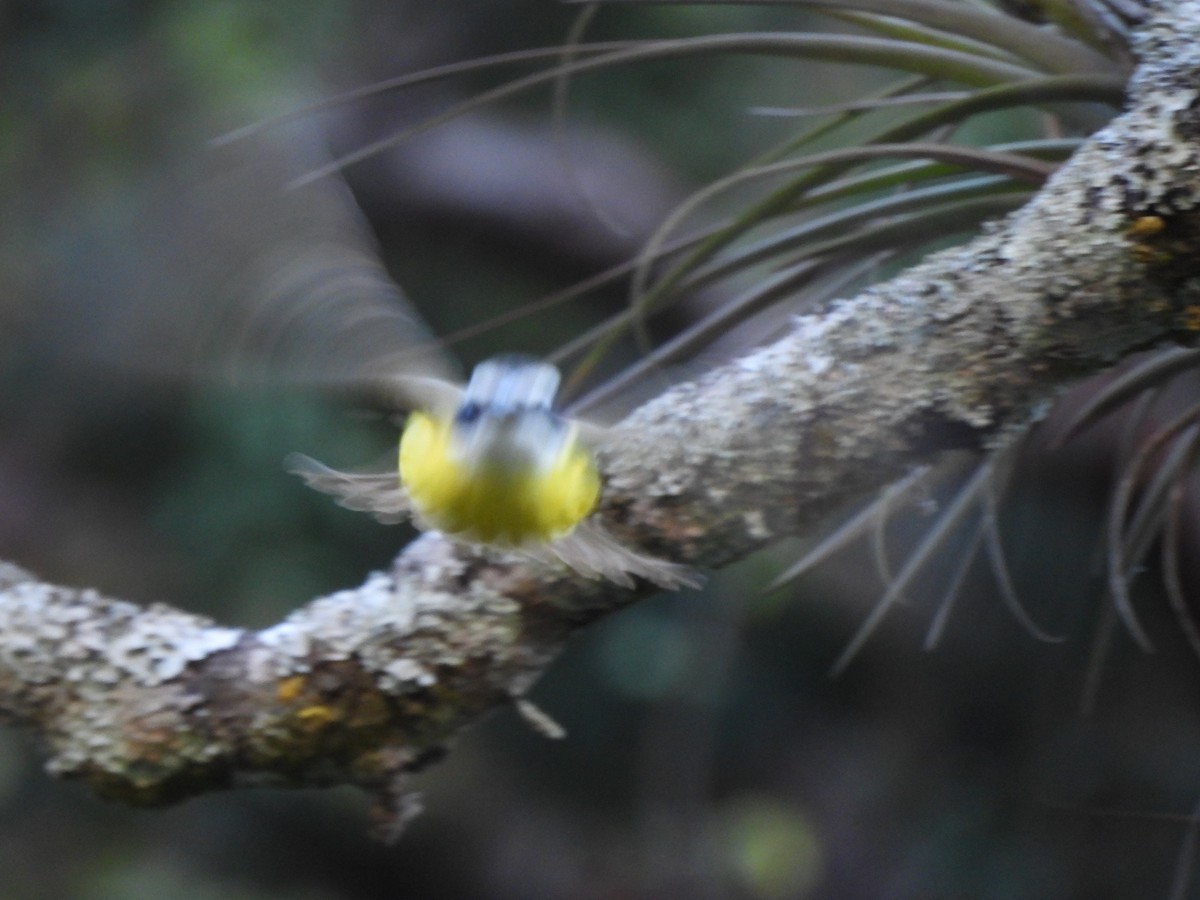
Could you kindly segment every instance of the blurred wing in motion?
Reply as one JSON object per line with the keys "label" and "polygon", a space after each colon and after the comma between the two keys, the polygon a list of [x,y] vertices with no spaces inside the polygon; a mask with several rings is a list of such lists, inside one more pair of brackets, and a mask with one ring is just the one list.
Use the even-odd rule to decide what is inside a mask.
{"label": "blurred wing in motion", "polygon": [[439,401],[433,386],[442,380],[457,381],[458,372],[381,264],[373,238],[347,186],[335,177],[290,190],[285,183],[325,159],[312,134],[300,128],[286,140],[256,140],[206,152],[191,172],[166,174],[145,206],[135,238],[147,248],[128,284],[77,301],[90,327],[75,329],[85,343],[83,357],[168,381],[207,380],[239,385],[280,383],[343,389],[408,407]]}
{"label": "blurred wing in motion", "polygon": [[383,524],[398,524],[408,520],[413,512],[407,496],[401,487],[396,469],[370,472],[344,472],[332,469],[309,457],[293,452],[285,461],[286,470],[300,477],[309,487],[337,498],[338,504],[348,509],[368,513]]}
{"label": "blurred wing in motion", "polygon": [[[591,512],[595,497],[557,533],[519,529],[519,510],[544,512],[570,493],[572,472],[584,471],[597,478],[587,441],[575,443],[575,429],[550,410],[559,375],[554,366],[505,358],[480,365],[465,396],[452,366],[382,266],[372,238],[345,184],[330,177],[290,190],[283,185],[322,162],[311,141],[297,139],[284,145],[245,141],[213,152],[194,188],[181,192],[179,177],[169,181],[166,202],[153,205],[142,227],[152,232],[147,257],[132,290],[105,307],[88,331],[93,353],[113,365],[174,380],[212,380],[239,386],[285,384],[337,390],[386,410],[421,410],[419,421],[436,422],[463,439],[441,452],[423,451],[421,466],[455,489],[437,502],[516,530],[514,540],[481,539],[497,547],[568,566],[585,575],[631,586],[636,576],[670,587],[696,583],[689,570],[642,555],[622,546],[596,523],[577,521]],[[286,465],[312,488],[333,496],[339,504],[390,524],[410,519],[425,529],[445,508],[415,504],[396,465],[373,471],[339,471],[294,453]],[[450,536],[464,544],[479,545],[468,529]]]}
{"label": "blurred wing in motion", "polygon": [[596,579],[606,579],[627,588],[634,587],[634,577],[643,578],[665,589],[675,590],[684,587],[700,588],[704,580],[693,568],[639,553],[619,542],[593,518],[582,522],[570,533],[542,547],[535,547],[525,551],[530,556],[543,562],[558,561],[584,576]]}

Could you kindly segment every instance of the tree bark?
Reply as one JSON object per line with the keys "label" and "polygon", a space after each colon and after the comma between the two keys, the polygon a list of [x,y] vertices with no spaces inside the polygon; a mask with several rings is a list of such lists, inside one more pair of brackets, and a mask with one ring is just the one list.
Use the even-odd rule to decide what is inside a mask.
{"label": "tree bark", "polygon": [[[888,483],[918,462],[953,446],[997,447],[1035,421],[1067,385],[1135,350],[1194,331],[1200,305],[1200,0],[1160,3],[1138,36],[1128,110],[1091,138],[1026,207],[963,247],[938,254],[893,280],[797,320],[787,337],[657,397],[616,427],[602,460],[607,487],[599,516],[613,534],[646,552],[704,567],[718,568],[782,537],[813,528],[832,510]],[[522,697],[575,629],[646,594],[515,559],[478,557],[436,535],[425,535],[362,585],[314,600],[274,626],[258,631],[235,629],[160,604],[144,608],[84,590],[49,585],[15,566],[0,564],[0,710],[45,738],[51,773],[83,780],[107,796],[145,805],[244,784],[324,785],[349,782],[380,791],[384,812],[397,813],[400,779],[441,755],[464,728],[487,711]],[[1151,215],[1164,226],[1151,238],[1131,225]]]}

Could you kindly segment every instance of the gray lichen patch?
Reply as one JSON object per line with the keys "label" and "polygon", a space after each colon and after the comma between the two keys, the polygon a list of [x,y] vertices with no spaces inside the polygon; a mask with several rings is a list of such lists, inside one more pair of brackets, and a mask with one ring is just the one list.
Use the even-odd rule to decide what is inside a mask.
{"label": "gray lichen patch", "polygon": [[144,609],[133,604],[107,599],[90,590],[77,592],[32,581],[21,581],[0,592],[0,675],[27,684],[48,683],[62,678],[84,690],[125,681],[152,687],[177,677],[188,664],[235,645],[242,634],[241,630],[216,626],[211,620],[159,605]]}
{"label": "gray lichen patch", "polygon": [[443,594],[382,573],[374,573],[360,588],[317,599],[259,635],[258,642],[274,652],[255,666],[255,678],[277,679],[309,671],[313,660],[353,660],[379,680],[379,687],[386,692],[402,692],[407,688],[430,688],[436,680],[439,668],[460,668],[467,655],[502,655],[513,641],[517,604],[486,590],[473,594]]}
{"label": "gray lichen patch", "polygon": [[6,710],[38,723],[53,752],[47,767],[55,773],[85,777],[112,790],[122,785],[135,794],[156,799],[163,784],[225,752],[197,728],[192,716],[202,700],[188,689],[182,677],[188,669],[236,646],[244,632],[214,625],[210,620],[161,605],[146,608],[102,597],[93,590],[76,591],[23,578],[3,578],[6,586],[0,589],[0,692]]}
{"label": "gray lichen patch", "polygon": [[189,664],[203,659],[214,653],[232,648],[242,638],[243,630],[216,626],[209,620],[179,611],[156,603],[145,610],[139,610],[134,620],[126,622],[124,628],[112,638],[106,654],[109,664],[128,674],[134,682],[148,686],[158,685],[177,678]]}

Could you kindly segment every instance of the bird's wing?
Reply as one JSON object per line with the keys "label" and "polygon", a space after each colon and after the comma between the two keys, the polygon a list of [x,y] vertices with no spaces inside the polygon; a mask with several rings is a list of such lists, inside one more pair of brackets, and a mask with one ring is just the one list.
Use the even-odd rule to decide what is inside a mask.
{"label": "bird's wing", "polygon": [[335,497],[340,505],[348,509],[369,513],[384,524],[395,524],[408,520],[413,512],[407,496],[400,484],[397,470],[353,472],[338,471],[302,454],[294,453],[287,457],[285,464],[288,471],[300,477],[309,487]]}
{"label": "bird's wing", "polygon": [[569,534],[543,547],[522,548],[522,552],[546,562],[549,555],[586,577],[606,579],[625,587],[634,587],[634,578],[642,578],[666,589],[677,589],[684,586],[699,587],[703,580],[694,569],[637,552],[619,542],[594,520],[584,520]]}
{"label": "bird's wing", "polygon": [[347,186],[336,176],[299,188],[287,188],[288,180],[325,160],[317,133],[299,124],[286,141],[262,139],[214,150],[163,175],[142,201],[138,223],[131,226],[144,250],[136,271],[98,279],[92,291],[73,292],[49,324],[86,322],[87,328],[73,324],[70,353],[77,359],[164,382],[216,382],[245,387],[287,385],[369,396],[375,384],[386,381],[394,408],[415,409],[421,397],[407,395],[405,386],[438,379],[453,383],[462,375],[385,269],[371,230]]}

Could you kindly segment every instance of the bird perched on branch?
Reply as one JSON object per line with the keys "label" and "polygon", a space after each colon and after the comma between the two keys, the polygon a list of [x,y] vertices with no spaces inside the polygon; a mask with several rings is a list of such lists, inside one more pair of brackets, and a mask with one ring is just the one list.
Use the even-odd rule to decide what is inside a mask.
{"label": "bird perched on branch", "polygon": [[288,468],[347,507],[391,523],[411,519],[422,529],[439,531],[462,543],[517,552],[545,561],[559,561],[584,574],[632,586],[635,576],[672,588],[696,582],[690,569],[643,555],[619,543],[591,518],[602,489],[594,451],[606,440],[606,429],[565,417],[555,407],[560,372],[552,365],[528,357],[500,356],[479,364],[465,388],[456,382],[458,369],[388,275],[352,194],[340,178],[328,177],[294,190],[283,187],[289,176],[319,164],[322,151],[301,132],[288,142],[244,141],[208,155],[190,190],[168,183],[167,200],[145,222],[160,247],[142,272],[142,290],[134,285],[106,305],[106,325],[90,331],[91,351],[123,369],[142,369],[159,378],[225,382],[239,386],[287,383],[364,396],[390,414],[408,412],[396,464],[381,472],[340,472],[294,453]]}
{"label": "bird perched on branch", "polygon": [[622,545],[589,517],[598,502],[602,485],[592,447],[603,441],[604,429],[567,419],[553,408],[560,377],[555,366],[523,356],[499,356],[480,363],[462,391],[446,381],[408,377],[398,380],[417,407],[408,418],[399,443],[398,471],[365,473],[339,472],[297,453],[289,457],[289,468],[313,488],[334,495],[345,507],[368,512],[387,523],[411,517],[420,528],[435,529],[468,544],[514,551],[545,561],[555,558],[583,574],[632,586],[634,575],[668,588],[697,584],[695,574],[686,567],[644,555]]}

